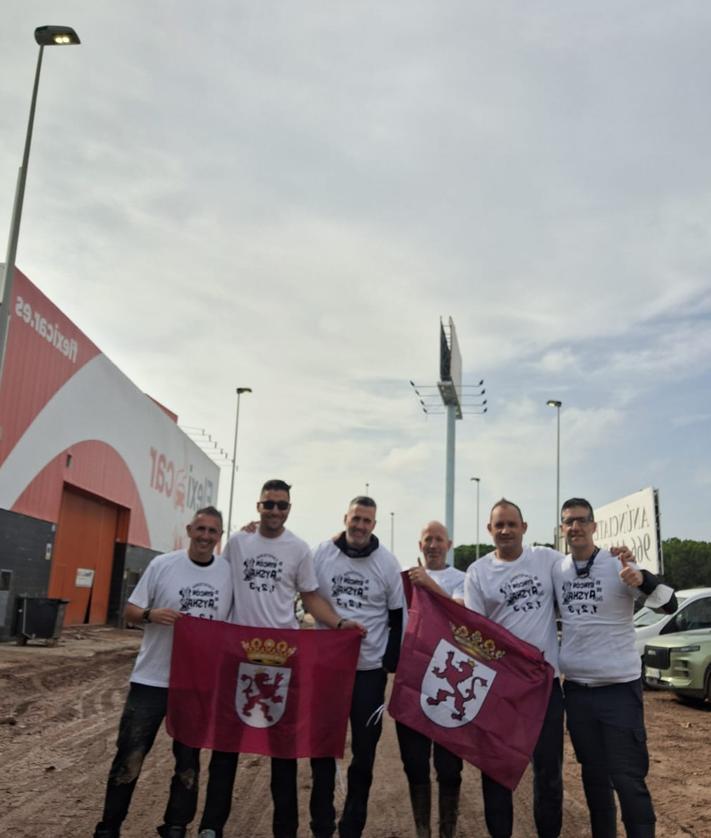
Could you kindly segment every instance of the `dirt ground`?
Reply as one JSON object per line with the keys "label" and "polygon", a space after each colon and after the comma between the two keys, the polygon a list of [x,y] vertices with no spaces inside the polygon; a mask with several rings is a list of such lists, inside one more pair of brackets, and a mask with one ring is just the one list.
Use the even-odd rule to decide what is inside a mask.
{"label": "dirt ground", "polygon": [[[140,633],[106,628],[67,629],[56,647],[0,645],[0,835],[32,838],[90,837],[100,813],[106,776],[113,753],[116,728],[132,663],[140,640]],[[711,837],[711,794],[707,778],[711,764],[711,709],[681,705],[671,694],[651,692],[645,696],[651,760],[649,781],[658,815],[658,837],[681,836]],[[414,835],[392,719],[387,718],[378,754],[366,838],[403,838]],[[264,757],[241,757],[232,816],[225,835],[270,838],[269,762]],[[167,796],[171,762],[168,737],[162,732],[145,765],[123,833],[126,838],[142,838],[155,834]],[[579,838],[590,834],[577,767],[570,746],[566,744],[564,836]],[[485,836],[478,771],[466,765],[458,836]],[[531,817],[530,775],[525,777],[516,793],[516,837],[527,838],[535,835]],[[310,782],[306,760],[300,766],[302,836],[308,835],[307,800]],[[337,809],[343,801],[344,763],[339,768]]]}

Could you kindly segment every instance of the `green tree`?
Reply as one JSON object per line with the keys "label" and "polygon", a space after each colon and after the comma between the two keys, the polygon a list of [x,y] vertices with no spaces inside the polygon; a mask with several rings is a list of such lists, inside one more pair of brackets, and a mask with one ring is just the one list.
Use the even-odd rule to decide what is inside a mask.
{"label": "green tree", "polygon": [[[476,558],[476,545],[460,545],[455,547],[454,552],[454,567],[465,572],[468,567]],[[490,544],[479,544],[480,558],[494,549],[494,545]]]}
{"label": "green tree", "polygon": [[664,580],[676,590],[681,590],[696,587],[711,587],[711,543],[691,540],[682,540],[675,537],[662,542],[664,562]]}

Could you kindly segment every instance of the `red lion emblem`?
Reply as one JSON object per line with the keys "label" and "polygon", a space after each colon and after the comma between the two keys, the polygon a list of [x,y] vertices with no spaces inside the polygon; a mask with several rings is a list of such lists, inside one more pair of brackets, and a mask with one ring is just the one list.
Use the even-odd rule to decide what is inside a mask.
{"label": "red lion emblem", "polygon": [[241,681],[248,682],[242,693],[246,696],[247,700],[242,710],[245,716],[250,716],[253,709],[257,707],[261,709],[267,721],[272,722],[273,718],[270,714],[270,704],[283,703],[283,697],[277,694],[279,688],[283,679],[283,673],[277,673],[271,682],[269,673],[261,671],[256,673],[254,677],[246,674],[241,675]]}
{"label": "red lion emblem", "polygon": [[[451,715],[451,719],[460,720],[465,716],[465,704],[476,697],[475,690],[477,681],[485,688],[488,683],[487,679],[476,676],[472,677],[474,672],[474,667],[471,661],[467,660],[460,662],[459,666],[453,665],[454,651],[448,651],[444,668],[432,668],[432,673],[447,683],[451,690],[439,689],[435,697],[428,697],[426,702],[430,705],[437,705],[450,698],[454,699],[455,708]],[[457,688],[467,680],[472,679],[468,690],[463,693]]]}

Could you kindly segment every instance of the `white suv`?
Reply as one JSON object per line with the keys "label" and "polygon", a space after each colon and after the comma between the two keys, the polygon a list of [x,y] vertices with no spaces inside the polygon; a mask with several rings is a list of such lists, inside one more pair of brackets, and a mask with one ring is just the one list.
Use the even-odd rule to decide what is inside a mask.
{"label": "white suv", "polygon": [[658,613],[647,607],[643,607],[634,615],[635,641],[638,654],[642,657],[644,653],[644,648],[650,639],[662,635],[699,629],[706,629],[711,628],[711,587],[684,590],[676,592],[678,607],[677,611],[673,614]]}

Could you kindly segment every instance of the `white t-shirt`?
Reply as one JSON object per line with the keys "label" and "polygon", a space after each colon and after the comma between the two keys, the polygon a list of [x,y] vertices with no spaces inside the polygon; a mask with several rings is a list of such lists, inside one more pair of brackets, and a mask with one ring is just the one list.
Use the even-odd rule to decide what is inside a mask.
{"label": "white t-shirt", "polygon": [[367,628],[368,634],[362,639],[357,670],[370,670],[380,668],[387,645],[389,617],[388,611],[405,607],[400,574],[402,569],[396,557],[381,545],[367,557],[352,558],[343,553],[331,540],[322,543],[315,549],[314,560],[320,595],[332,604],[334,609],[341,617],[359,622]]}
{"label": "white t-shirt", "polygon": [[552,576],[553,567],[562,556],[557,551],[543,547],[524,547],[522,555],[512,561],[499,560],[493,551],[471,564],[466,572],[464,597],[466,606],[503,626],[518,637],[539,648],[558,676],[558,644],[555,619],[555,603]]}
{"label": "white t-shirt", "polygon": [[297,593],[314,591],[319,586],[314,571],[311,552],[307,544],[287,529],[277,538],[266,538],[258,533],[239,532],[231,536],[223,553],[232,570],[234,590],[234,611],[231,619],[235,623],[246,626],[294,629],[299,628],[294,609],[294,601]]}
{"label": "white t-shirt", "polygon": [[[127,601],[141,609],[152,608],[170,608],[195,617],[218,620],[227,620],[232,607],[232,582],[229,566],[218,557],[206,566],[193,562],[188,556],[185,549],[157,556],[150,562]],[[130,678],[132,682],[159,687],[168,687],[173,636],[173,627],[148,622],[145,626],[143,640]]]}
{"label": "white t-shirt", "polygon": [[451,598],[464,599],[464,587],[465,573],[451,566],[447,565],[444,569],[434,570],[426,568],[426,572]]}
{"label": "white t-shirt", "polygon": [[627,585],[618,577],[622,568],[619,559],[601,548],[594,560],[587,576],[577,576],[572,556],[563,556],[554,568],[553,577],[562,623],[562,638],[560,654],[560,667],[563,674],[569,679],[593,686],[633,681],[641,676],[641,661],[635,647],[635,636],[633,620],[634,602],[638,589]]}

